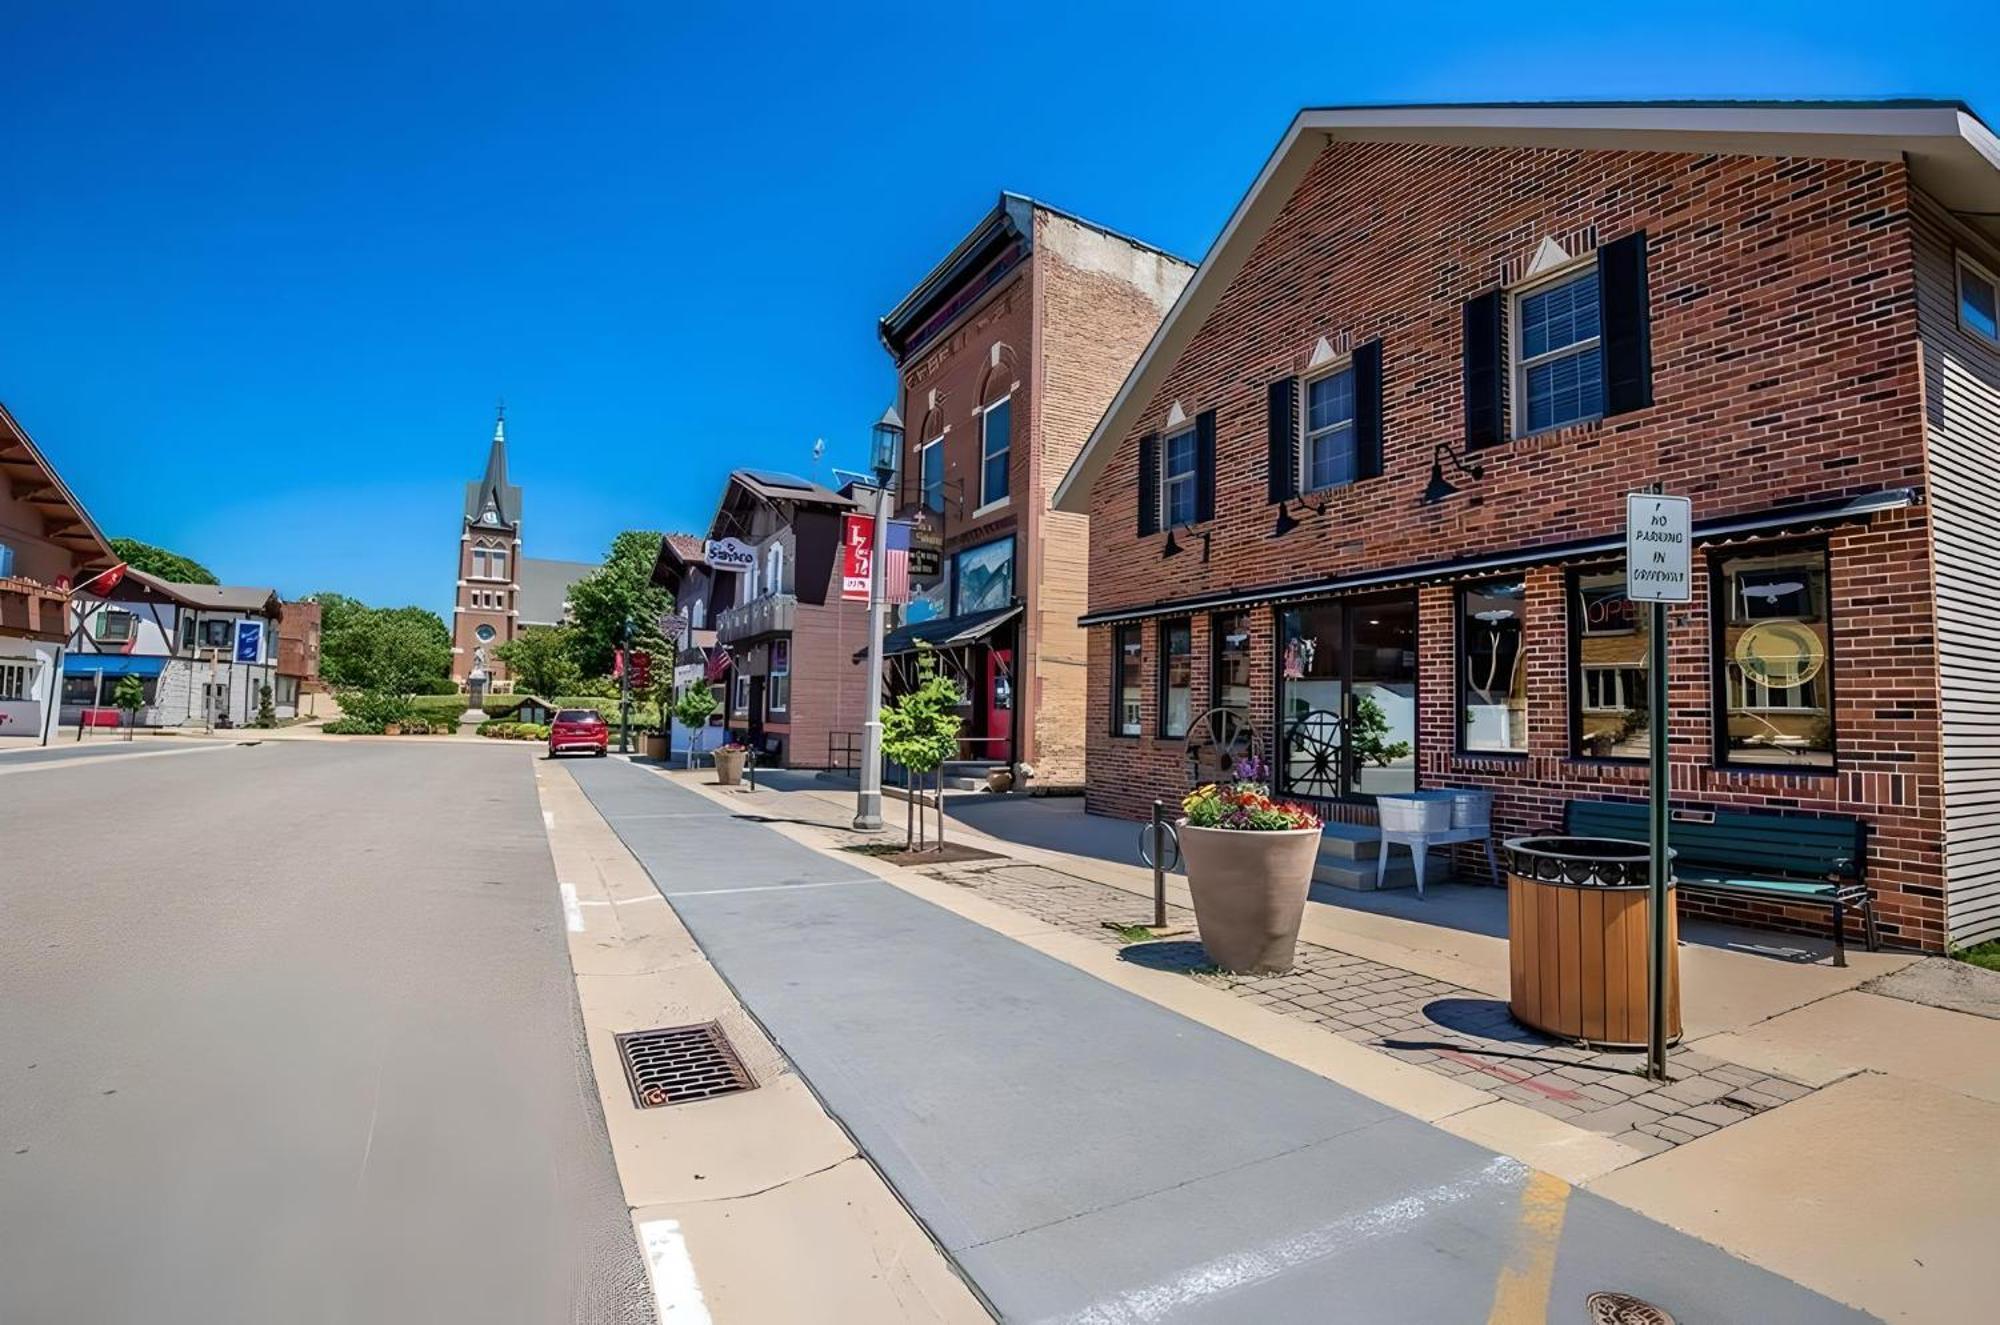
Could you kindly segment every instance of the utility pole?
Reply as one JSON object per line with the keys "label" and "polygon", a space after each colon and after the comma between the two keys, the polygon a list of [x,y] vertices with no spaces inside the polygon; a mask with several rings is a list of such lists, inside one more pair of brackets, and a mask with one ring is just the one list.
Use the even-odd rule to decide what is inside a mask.
{"label": "utility pole", "polygon": [[871,460],[877,482],[870,560],[869,630],[866,694],[861,762],[858,772],[857,810],[852,826],[859,831],[878,831],[883,827],[881,773],[884,632],[886,627],[886,581],[884,552],[892,499],[892,484],[899,464],[903,426],[893,404],[873,427],[871,438]]}

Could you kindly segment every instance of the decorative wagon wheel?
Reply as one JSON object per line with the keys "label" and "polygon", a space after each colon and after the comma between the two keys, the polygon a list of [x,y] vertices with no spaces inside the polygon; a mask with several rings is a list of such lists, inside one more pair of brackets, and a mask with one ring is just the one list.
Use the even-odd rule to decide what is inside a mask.
{"label": "decorative wagon wheel", "polygon": [[1285,770],[1285,791],[1305,796],[1334,799],[1341,795],[1341,769],[1344,752],[1343,722],[1340,716],[1328,710],[1315,709],[1304,714],[1287,729],[1279,758]]}
{"label": "decorative wagon wheel", "polygon": [[1256,730],[1237,708],[1215,707],[1202,713],[1190,723],[1184,745],[1191,786],[1201,786],[1228,778],[1238,763],[1256,755],[1258,747]]}

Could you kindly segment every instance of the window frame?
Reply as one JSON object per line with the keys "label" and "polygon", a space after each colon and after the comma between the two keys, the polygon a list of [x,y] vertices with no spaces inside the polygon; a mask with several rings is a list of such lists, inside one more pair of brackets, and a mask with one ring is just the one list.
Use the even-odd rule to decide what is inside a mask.
{"label": "window frame", "polygon": [[[136,614],[126,609],[107,606],[100,608],[92,630],[92,637],[95,642],[122,644],[132,642],[136,633]],[[123,633],[115,635],[107,633],[106,625],[115,618],[125,622]]]}
{"label": "window frame", "polygon": [[[1112,654],[1109,727],[1113,739],[1137,739],[1143,736],[1143,695],[1144,639],[1143,622],[1125,622],[1113,626],[1111,640]],[[1133,678],[1140,688],[1133,730],[1125,730],[1123,720],[1127,657],[1126,643],[1128,636],[1138,640],[1138,657],[1132,662]]]}
{"label": "window frame", "polygon": [[1486,749],[1469,747],[1466,743],[1466,702],[1467,680],[1465,671],[1469,658],[1465,635],[1468,619],[1468,598],[1471,592],[1484,586],[1517,581],[1522,586],[1521,602],[1520,643],[1524,664],[1528,646],[1527,631],[1527,574],[1521,573],[1461,581],[1455,588],[1454,671],[1455,753],[1468,758],[1525,760],[1531,752],[1532,737],[1526,729],[1528,709],[1524,702],[1524,739],[1530,744],[1522,748]]}
{"label": "window frame", "polygon": [[[1354,378],[1354,357],[1350,354],[1299,378],[1296,410],[1299,434],[1296,442],[1297,490],[1302,495],[1331,491],[1358,482],[1360,475],[1358,420],[1358,382]],[[1350,442],[1350,475],[1345,479],[1323,485],[1314,485],[1311,481],[1311,446],[1315,434],[1310,425],[1312,386],[1343,373],[1349,375],[1349,414],[1344,424],[1321,430],[1319,436],[1331,435],[1345,426]]]}
{"label": "window frame", "polygon": [[[200,647],[208,649],[225,648],[233,651],[235,643],[235,621],[229,618],[204,616],[200,619],[197,636]],[[218,642],[211,637],[216,633],[209,628],[219,625],[223,628],[222,632],[223,638]]]}
{"label": "window frame", "polygon": [[1240,618],[1244,639],[1241,654],[1245,667],[1244,688],[1247,692],[1241,714],[1247,724],[1254,701],[1254,682],[1251,675],[1254,662],[1254,625],[1252,613],[1249,608],[1209,613],[1209,625],[1211,644],[1209,709],[1225,708],[1223,670],[1229,654],[1226,644],[1228,632],[1221,627],[1222,622]]}
{"label": "window frame", "polygon": [[1965,320],[1966,303],[1965,282],[1968,272],[1986,284],[1993,292],[1996,318],[1996,330],[2000,332],[2000,277],[1964,250],[1955,250],[1954,310],[1957,324],[1962,333],[1996,350],[2000,350],[2000,336],[1990,335],[1981,329],[1967,324]]}
{"label": "window frame", "polygon": [[[1585,637],[1584,622],[1572,620],[1580,604],[1582,578],[1624,573],[1624,561],[1619,559],[1606,562],[1587,562],[1564,567],[1564,596],[1563,625],[1566,652],[1565,695],[1567,726],[1566,760],[1579,763],[1639,766],[1649,763],[1649,755],[1589,754],[1582,747],[1584,682],[1581,645]],[[1597,632],[1598,637],[1645,636],[1646,626],[1635,626],[1632,630]],[[1658,734],[1649,732],[1649,744]]]}
{"label": "window frame", "polygon": [[732,715],[747,715],[749,704],[750,678],[747,673],[738,670],[734,675],[731,686],[731,704],[730,711]]}
{"label": "window frame", "polygon": [[765,592],[771,595],[777,595],[783,592],[785,561],[784,545],[780,542],[774,540],[766,549],[764,560]]}
{"label": "window frame", "polygon": [[[917,473],[919,485],[918,507],[943,515],[945,510],[944,495],[944,433],[917,445],[918,458]],[[931,456],[935,456],[936,472],[929,482],[924,472]]]}
{"label": "window frame", "polygon": [[[774,639],[769,646],[769,659],[767,672],[766,713],[789,713],[789,685],[791,673],[790,640],[786,639]],[[783,666],[778,665],[782,656]]]}
{"label": "window frame", "polygon": [[[1837,775],[1842,770],[1842,744],[1837,720],[1837,626],[1830,541],[1821,537],[1708,548],[1710,645],[1709,663],[1711,762],[1719,770],[1820,777]],[[1826,659],[1820,675],[1823,699],[1817,709],[1826,716],[1831,741],[1826,764],[1789,764],[1731,759],[1729,749],[1727,723],[1729,707],[1726,637],[1733,610],[1723,565],[1730,559],[1751,556],[1763,557],[1814,554],[1820,559],[1825,584],[1823,609],[1826,632]],[[1808,710],[1762,708],[1763,712]]]}
{"label": "window frame", "polygon": [[[980,502],[976,514],[997,508],[1011,499],[1011,409],[1012,391],[976,410],[980,420]],[[1003,408],[1007,409],[1008,428],[1001,447],[997,453],[990,449],[988,432],[992,411]],[[1002,459],[1002,476],[1008,490],[996,496],[989,491],[988,474],[991,463],[996,458]]]}
{"label": "window frame", "polygon": [[33,692],[31,664],[14,660],[0,660],[0,701],[17,702],[29,702]]}
{"label": "window frame", "polygon": [[[1160,738],[1183,739],[1190,733],[1196,713],[1193,708],[1194,675],[1193,620],[1192,616],[1161,619],[1157,624],[1158,656],[1156,663],[1158,669],[1156,733]],[[1186,631],[1187,647],[1184,655],[1187,665],[1187,677],[1184,687],[1187,697],[1188,715],[1186,725],[1177,731],[1172,730],[1168,715],[1170,697],[1169,674],[1172,656],[1167,644],[1168,632],[1176,628]]]}
{"label": "window frame", "polygon": [[1594,253],[1508,289],[1506,301],[1505,350],[1507,374],[1507,436],[1516,440],[1602,420],[1605,416],[1601,394],[1597,413],[1538,427],[1530,427],[1527,416],[1529,369],[1596,349],[1599,355],[1599,368],[1602,373],[1603,336],[1601,280],[1598,295],[1600,312],[1598,332],[1593,336],[1532,357],[1523,354],[1524,342],[1521,327],[1523,305],[1528,298],[1573,281],[1596,275],[1597,261]]}
{"label": "window frame", "polygon": [[[1201,464],[1197,422],[1191,418],[1185,426],[1161,436],[1158,459],[1159,469],[1159,526],[1161,531],[1189,528],[1200,521],[1199,480]],[[1185,437],[1189,443],[1191,462],[1186,472],[1176,476],[1172,466],[1172,443]],[[1186,519],[1177,521],[1172,518],[1174,488],[1185,482],[1188,495],[1188,515]]]}

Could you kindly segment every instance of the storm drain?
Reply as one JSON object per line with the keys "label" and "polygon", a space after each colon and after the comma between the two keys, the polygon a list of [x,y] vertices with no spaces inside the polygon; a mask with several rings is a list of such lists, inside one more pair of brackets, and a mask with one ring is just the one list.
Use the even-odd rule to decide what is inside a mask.
{"label": "storm drain", "polygon": [[1659,1307],[1627,1294],[1615,1292],[1599,1292],[1591,1294],[1587,1300],[1587,1308],[1592,1325],[1675,1325],[1672,1316]]}
{"label": "storm drain", "polygon": [[615,1037],[636,1107],[656,1108],[713,1098],[757,1087],[718,1024],[712,1023],[623,1033]]}

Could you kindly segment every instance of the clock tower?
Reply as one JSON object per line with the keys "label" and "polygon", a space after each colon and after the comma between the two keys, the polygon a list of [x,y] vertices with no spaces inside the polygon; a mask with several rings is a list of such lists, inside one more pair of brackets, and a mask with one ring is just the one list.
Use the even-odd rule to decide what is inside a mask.
{"label": "clock tower", "polygon": [[521,557],[521,490],[508,483],[504,406],[499,407],[483,478],[466,486],[459,550],[456,603],[453,616],[452,677],[468,690],[473,709],[508,676],[496,655],[497,646],[515,638],[518,630]]}

